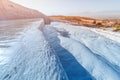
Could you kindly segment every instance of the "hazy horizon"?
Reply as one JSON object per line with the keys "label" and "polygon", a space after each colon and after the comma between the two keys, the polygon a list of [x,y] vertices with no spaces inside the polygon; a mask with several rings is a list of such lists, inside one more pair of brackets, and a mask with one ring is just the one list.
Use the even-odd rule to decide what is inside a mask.
{"label": "hazy horizon", "polygon": [[53,1],[45,0],[44,1],[40,0],[39,1],[37,0],[32,1],[34,0],[10,0],[13,1],[26,7],[30,8],[35,9],[42,12],[47,15],[71,15],[69,14],[76,15],[85,13],[89,12],[87,13],[105,12],[109,11],[115,13],[114,11],[116,11],[117,14],[120,13],[120,4],[119,6],[120,0],[98,0],[100,1],[96,0],[70,0],[72,1],[68,0],[51,0]]}

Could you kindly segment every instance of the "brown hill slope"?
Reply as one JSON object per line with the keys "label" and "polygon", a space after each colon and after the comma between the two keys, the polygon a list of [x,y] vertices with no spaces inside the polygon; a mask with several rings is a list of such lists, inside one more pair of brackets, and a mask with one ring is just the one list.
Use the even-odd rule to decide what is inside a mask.
{"label": "brown hill slope", "polygon": [[52,20],[53,18],[53,21],[58,20],[69,21],[77,24],[86,26],[91,27],[110,27],[114,25],[115,24],[120,24],[120,20],[118,19],[97,19],[85,17],[77,16],[50,16]]}
{"label": "brown hill slope", "polygon": [[66,22],[66,21],[71,23],[75,25],[81,25],[89,27],[100,28],[105,29],[106,28],[110,28],[114,31],[119,31],[120,33],[120,19],[95,19],[86,17],[76,16],[50,16],[52,21],[59,21]]}
{"label": "brown hill slope", "polygon": [[8,0],[0,0],[0,20],[4,20],[19,19],[25,19],[38,18],[42,18],[46,21],[44,22],[47,23],[47,24],[51,22],[50,21],[49,17],[48,17],[41,13],[35,10],[23,7],[24,6],[19,5]]}

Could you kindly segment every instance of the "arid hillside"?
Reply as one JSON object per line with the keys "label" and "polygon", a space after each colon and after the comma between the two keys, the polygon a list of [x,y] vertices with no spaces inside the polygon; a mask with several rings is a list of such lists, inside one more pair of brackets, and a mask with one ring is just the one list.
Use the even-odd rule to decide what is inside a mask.
{"label": "arid hillside", "polygon": [[52,21],[57,21],[55,20],[60,21],[68,21],[73,23],[74,24],[81,25],[89,27],[94,27],[97,28],[95,27],[100,28],[113,28],[114,31],[120,31],[120,20],[118,19],[97,19],[85,17],[75,16],[49,16],[54,20]]}
{"label": "arid hillside", "polygon": [[9,0],[0,0],[0,20],[4,20],[19,19],[25,19],[40,18],[44,18],[45,22],[46,23],[50,23],[50,19],[46,16],[43,14],[35,10],[24,7],[18,4],[14,3]]}

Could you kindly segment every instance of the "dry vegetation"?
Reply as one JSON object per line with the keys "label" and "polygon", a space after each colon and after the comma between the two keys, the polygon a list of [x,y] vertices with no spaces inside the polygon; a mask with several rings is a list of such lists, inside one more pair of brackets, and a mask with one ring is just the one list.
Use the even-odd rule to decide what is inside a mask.
{"label": "dry vegetation", "polygon": [[113,20],[107,19],[104,20],[100,19],[96,19],[84,17],[76,16],[49,16],[55,20],[58,20],[67,21],[80,25],[91,27],[100,28],[104,28],[102,29],[107,28],[111,28],[115,31],[120,31],[120,20],[115,20],[111,19]]}

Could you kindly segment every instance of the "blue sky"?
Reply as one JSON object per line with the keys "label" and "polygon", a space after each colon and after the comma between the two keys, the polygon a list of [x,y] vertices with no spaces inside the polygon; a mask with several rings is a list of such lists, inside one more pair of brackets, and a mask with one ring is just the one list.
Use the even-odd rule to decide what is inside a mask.
{"label": "blue sky", "polygon": [[30,8],[36,9],[48,15],[60,15],[58,14],[65,15],[74,13],[78,14],[77,13],[89,12],[110,11],[120,11],[120,0],[10,0],[15,2],[23,5]]}

